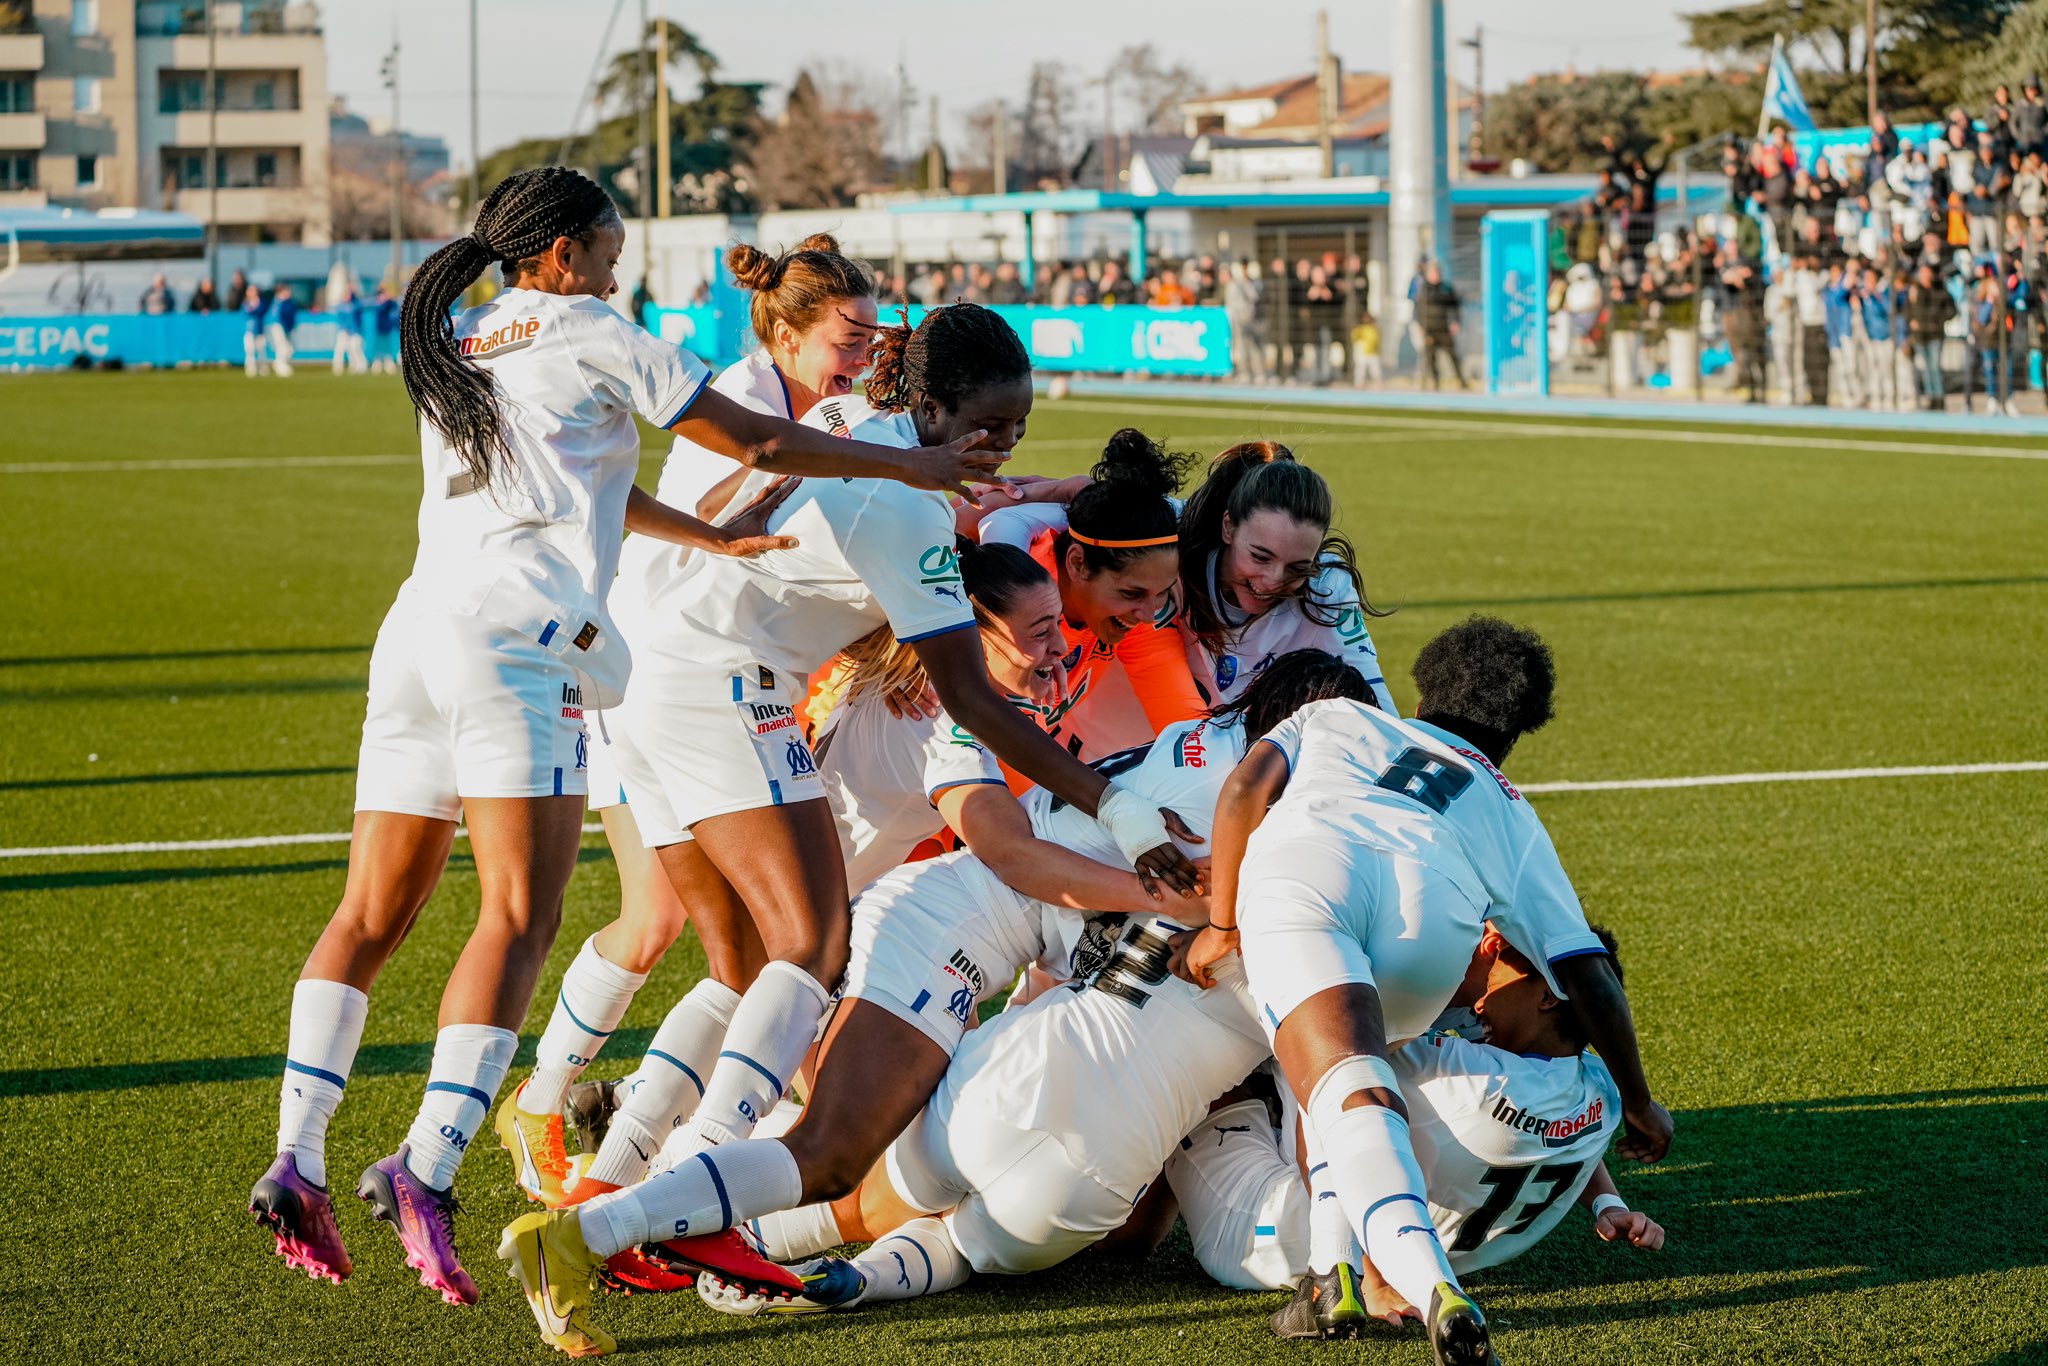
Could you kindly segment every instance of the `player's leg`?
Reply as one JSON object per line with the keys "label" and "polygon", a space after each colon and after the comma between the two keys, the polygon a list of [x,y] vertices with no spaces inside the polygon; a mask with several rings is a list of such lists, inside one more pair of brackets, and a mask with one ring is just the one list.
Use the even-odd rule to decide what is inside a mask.
{"label": "player's leg", "polygon": [[1243,1099],[1214,1108],[1185,1138],[1166,1164],[1164,1175],[1177,1200],[1198,1262],[1222,1286],[1247,1290],[1292,1290],[1308,1267],[1309,1199],[1296,1166],[1284,1156],[1264,1100]]}

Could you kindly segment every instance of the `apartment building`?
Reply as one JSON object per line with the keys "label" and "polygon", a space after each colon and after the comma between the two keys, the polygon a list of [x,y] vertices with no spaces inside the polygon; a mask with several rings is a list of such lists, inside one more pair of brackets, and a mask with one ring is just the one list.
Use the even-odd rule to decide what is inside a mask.
{"label": "apartment building", "polygon": [[274,0],[0,0],[0,203],[169,209],[216,221],[222,241],[275,241],[325,245],[330,239],[327,178],[329,156],[325,51],[315,5]]}

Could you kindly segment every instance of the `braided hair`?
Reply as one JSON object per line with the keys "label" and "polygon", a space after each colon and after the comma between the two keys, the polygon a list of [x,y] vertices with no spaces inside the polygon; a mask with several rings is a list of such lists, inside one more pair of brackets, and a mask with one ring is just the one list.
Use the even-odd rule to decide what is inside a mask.
{"label": "braided hair", "polygon": [[1056,550],[1063,561],[1070,545],[1079,545],[1088,574],[1122,570],[1152,550],[1176,546],[1179,516],[1168,498],[1180,485],[1196,461],[1194,455],[1170,452],[1136,428],[1124,428],[1111,435],[1097,464],[1090,470],[1091,483],[1073,498],[1067,509],[1068,527],[1057,535]]}
{"label": "braided hair", "polygon": [[1320,700],[1340,698],[1378,705],[1361,672],[1338,656],[1313,648],[1304,648],[1281,655],[1257,675],[1250,686],[1236,699],[1211,710],[1212,718],[1242,717],[1247,745],[1256,741],[1304,706]]}
{"label": "braided hair", "polygon": [[872,368],[866,383],[866,396],[877,411],[907,411],[922,397],[930,397],[948,412],[956,412],[967,397],[995,386],[1030,378],[1030,356],[1014,330],[994,311],[976,304],[960,302],[930,309],[913,331],[905,308],[897,325],[877,328],[872,351]]}
{"label": "braided hair", "polygon": [[557,239],[567,237],[587,245],[602,228],[621,222],[615,205],[599,184],[566,167],[545,167],[516,173],[498,184],[480,203],[472,231],[432,253],[418,268],[404,296],[400,324],[401,364],[405,386],[417,410],[456,450],[468,472],[480,483],[489,483],[496,460],[509,456],[494,378],[459,352],[450,309],[493,262],[505,266],[508,279],[534,267]]}
{"label": "braided hair", "polygon": [[[1210,592],[1206,564],[1223,548],[1225,519],[1241,530],[1256,512],[1273,509],[1294,522],[1322,528],[1324,536],[1317,553],[1317,568],[1336,566],[1351,582],[1363,614],[1374,617],[1389,615],[1389,610],[1377,608],[1366,595],[1354,548],[1349,539],[1330,530],[1334,517],[1334,501],[1329,486],[1320,474],[1299,462],[1289,447],[1273,441],[1249,441],[1230,447],[1217,456],[1204,483],[1189,497],[1180,519],[1185,606],[1189,628],[1206,649],[1217,656],[1227,651],[1227,629],[1221,609]],[[1299,598],[1304,616],[1321,626],[1337,626],[1340,610],[1326,606],[1308,593],[1315,577],[1313,571]]]}

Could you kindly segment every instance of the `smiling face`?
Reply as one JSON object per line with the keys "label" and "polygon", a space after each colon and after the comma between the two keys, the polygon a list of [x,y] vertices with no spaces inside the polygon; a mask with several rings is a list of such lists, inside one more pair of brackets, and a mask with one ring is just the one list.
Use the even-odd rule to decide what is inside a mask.
{"label": "smiling face", "polygon": [[1313,571],[1327,528],[1296,519],[1279,509],[1263,508],[1252,512],[1240,526],[1226,512],[1223,523],[1223,543],[1217,561],[1217,589],[1232,607],[1254,617],[1262,615],[1284,599],[1298,595]]}
{"label": "smiling face", "polygon": [[1167,545],[1133,556],[1120,567],[1089,571],[1082,545],[1069,543],[1061,565],[1061,598],[1067,623],[1090,630],[1103,644],[1114,647],[1135,627],[1153,621],[1162,609],[1178,577],[1179,557],[1177,546]]}
{"label": "smiling face", "polygon": [[[835,300],[811,327],[800,333],[783,321],[774,324],[772,353],[777,369],[814,401],[848,394],[868,365],[869,351],[877,324],[877,304],[872,296]],[[811,403],[802,404],[806,412]]]}
{"label": "smiling face", "polygon": [[1059,683],[1056,667],[1065,649],[1065,640],[1059,624],[1061,603],[1057,588],[1049,579],[1017,593],[1008,610],[981,628],[986,663],[992,680],[1001,691],[1043,704],[1056,701]]}
{"label": "smiling face", "polygon": [[1009,453],[1023,439],[1033,403],[1033,391],[1028,374],[1011,381],[990,385],[962,397],[956,410],[949,411],[930,395],[921,395],[912,410],[922,446],[944,445],[978,429],[986,433],[973,449]]}

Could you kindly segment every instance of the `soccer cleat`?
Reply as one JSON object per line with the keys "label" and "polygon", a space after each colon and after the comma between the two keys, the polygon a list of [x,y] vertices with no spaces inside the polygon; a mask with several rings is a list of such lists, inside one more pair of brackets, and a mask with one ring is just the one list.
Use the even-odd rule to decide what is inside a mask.
{"label": "soccer cleat", "polygon": [[615,1350],[615,1340],[589,1322],[588,1314],[593,1302],[592,1284],[599,1260],[583,1240],[579,1215],[573,1211],[530,1212],[505,1228],[497,1255],[510,1264],[509,1273],[519,1281],[546,1344],[572,1357],[602,1356]]}
{"label": "soccer cleat", "polygon": [[806,1294],[806,1284],[798,1275],[760,1255],[734,1228],[715,1233],[644,1244],[640,1251],[654,1264],[677,1274],[709,1273],[721,1284],[737,1288],[742,1293],[768,1300],[790,1299]]}
{"label": "soccer cleat", "polygon": [[1319,1276],[1313,1273],[1304,1274],[1297,1285],[1294,1298],[1269,1320],[1276,1335],[1284,1339],[1349,1340],[1358,1338],[1371,1319],[1358,1292],[1356,1270],[1347,1263],[1340,1262],[1330,1271]]}
{"label": "soccer cleat", "polygon": [[823,1256],[785,1269],[803,1284],[799,1293],[765,1293],[708,1270],[697,1277],[698,1294],[706,1305],[720,1312],[743,1317],[764,1314],[807,1314],[848,1310],[858,1306],[868,1286],[866,1275],[851,1261],[833,1256]]}
{"label": "soccer cleat", "polygon": [[594,1154],[598,1152],[608,1131],[611,1117],[620,1106],[618,1083],[610,1081],[576,1082],[568,1091],[563,1110],[563,1120],[575,1132],[581,1152]]}
{"label": "soccer cleat", "polygon": [[1432,1294],[1428,1319],[1428,1333],[1438,1366],[1498,1366],[1499,1359],[1493,1350],[1485,1320],[1478,1306],[1450,1281],[1439,1282]]}
{"label": "soccer cleat", "polygon": [[641,1247],[627,1249],[606,1260],[596,1271],[596,1283],[609,1294],[631,1295],[676,1293],[694,1288],[699,1274],[693,1269],[676,1269],[650,1259]]}
{"label": "soccer cleat", "polygon": [[551,1209],[560,1205],[566,1197],[565,1181],[570,1169],[565,1147],[563,1115],[531,1115],[517,1107],[525,1082],[500,1104],[493,1124],[502,1147],[514,1156],[516,1184],[528,1198]]}
{"label": "soccer cleat", "polygon": [[357,1196],[371,1204],[374,1217],[392,1223],[405,1251],[407,1265],[420,1272],[420,1284],[439,1292],[450,1305],[475,1304],[479,1296],[473,1280],[459,1263],[454,1244],[454,1216],[459,1208],[451,1188],[436,1192],[411,1173],[405,1164],[409,1145],[402,1145],[398,1152],[366,1169],[358,1183]]}
{"label": "soccer cleat", "polygon": [[335,1222],[328,1190],[315,1185],[300,1174],[294,1152],[281,1152],[250,1194],[249,1209],[257,1221],[276,1236],[276,1252],[290,1268],[303,1270],[313,1279],[327,1278],[337,1284],[349,1276],[353,1267]]}

